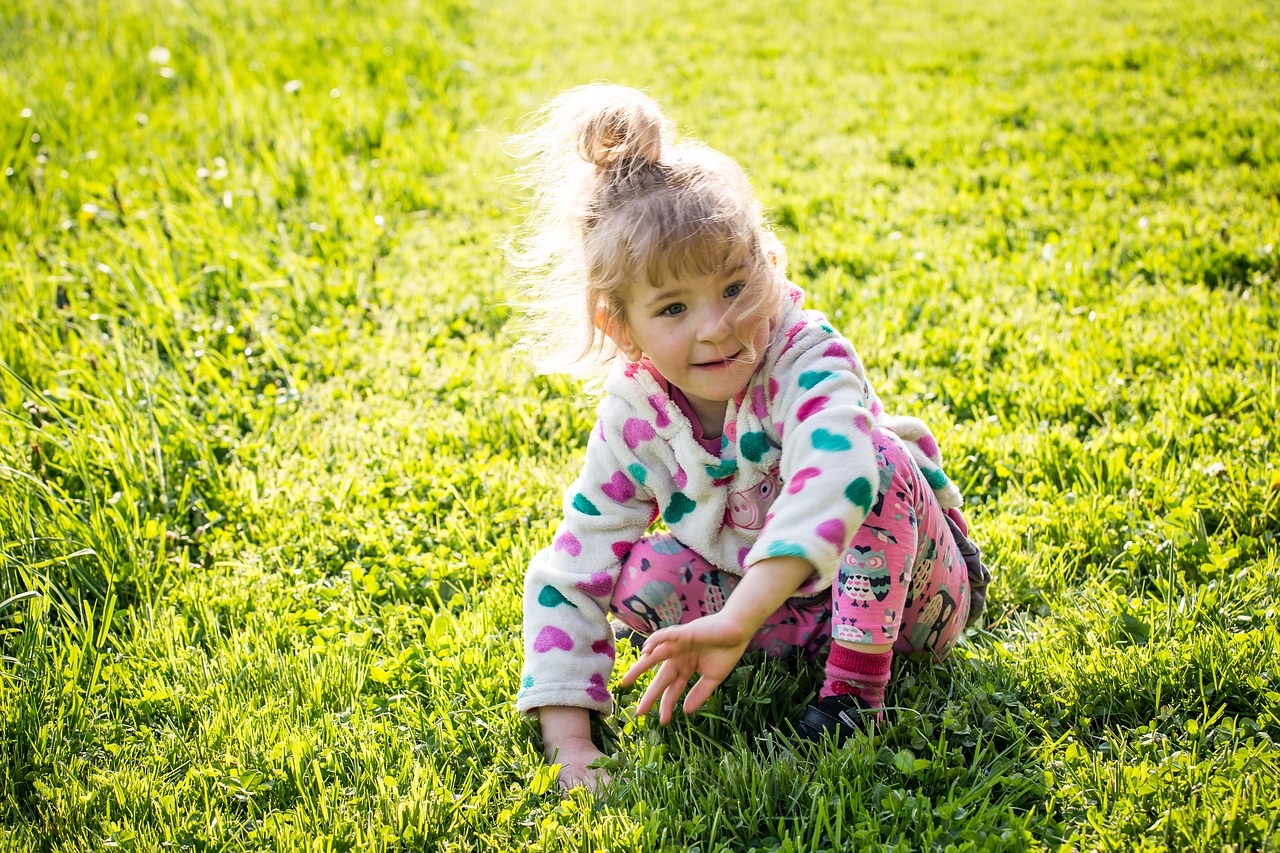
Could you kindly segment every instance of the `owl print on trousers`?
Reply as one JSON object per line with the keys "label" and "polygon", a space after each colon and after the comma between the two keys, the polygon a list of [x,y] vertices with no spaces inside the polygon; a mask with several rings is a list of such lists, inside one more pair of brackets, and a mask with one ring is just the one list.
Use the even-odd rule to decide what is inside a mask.
{"label": "owl print on trousers", "polygon": [[948,649],[936,647],[943,636],[947,625],[957,610],[957,604],[945,587],[939,589],[930,600],[911,629],[909,638],[915,650],[931,652],[936,656],[944,654]]}
{"label": "owl print on trousers", "polygon": [[929,589],[932,572],[928,570],[934,563],[938,556],[938,549],[936,541],[926,537],[921,544],[915,563],[915,569],[911,576],[904,607],[910,607],[919,599],[923,599]]}
{"label": "owl print on trousers", "polygon": [[853,602],[865,608],[870,606],[870,600],[883,601],[890,590],[890,578],[886,552],[882,549],[875,549],[870,546],[854,544],[846,551],[839,573],[840,591]]}
{"label": "owl print on trousers", "polygon": [[730,594],[736,586],[738,579],[719,571],[710,571],[700,575],[698,579],[703,585],[702,611],[704,615],[719,612],[725,605]]}
{"label": "owl print on trousers", "polygon": [[663,627],[681,623],[685,609],[678,591],[674,585],[665,581],[653,581],[644,585],[634,594],[623,600],[622,605],[631,613],[644,622],[650,633]]}

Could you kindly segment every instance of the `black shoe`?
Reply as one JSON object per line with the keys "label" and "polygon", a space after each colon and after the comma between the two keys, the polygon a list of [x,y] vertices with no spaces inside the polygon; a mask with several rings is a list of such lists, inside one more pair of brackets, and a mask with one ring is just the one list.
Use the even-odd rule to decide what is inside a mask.
{"label": "black shoe", "polygon": [[873,708],[864,700],[853,694],[823,697],[809,703],[796,726],[797,734],[806,741],[818,741],[829,732],[834,733],[838,746],[855,733],[870,730],[880,710]]}

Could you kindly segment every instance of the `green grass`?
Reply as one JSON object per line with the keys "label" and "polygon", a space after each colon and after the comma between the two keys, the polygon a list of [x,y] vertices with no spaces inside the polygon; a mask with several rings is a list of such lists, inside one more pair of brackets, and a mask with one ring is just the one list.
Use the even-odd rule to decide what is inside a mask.
{"label": "green grass", "polygon": [[[648,4],[452,3],[16,3],[0,9],[0,848],[450,850],[1275,849],[1280,778],[1280,425],[1280,260],[1280,28],[1270,4],[1210,2],[1180,9],[1142,0],[1098,4],[814,2],[788,14],[771,4]],[[747,660],[700,715],[666,729],[622,711],[599,729],[619,782],[602,801],[555,793],[533,727],[516,716],[521,578],[528,558],[548,540],[592,422],[593,402],[561,379],[534,378],[512,355],[501,241],[518,215],[500,140],[559,89],[601,77],[649,89],[680,123],[747,166],[789,252],[793,277],[856,343],[891,410],[922,414],[937,430],[996,578],[989,618],[942,668],[899,664],[890,690],[893,724],[839,752],[796,753],[783,734],[816,685],[815,669]]]}

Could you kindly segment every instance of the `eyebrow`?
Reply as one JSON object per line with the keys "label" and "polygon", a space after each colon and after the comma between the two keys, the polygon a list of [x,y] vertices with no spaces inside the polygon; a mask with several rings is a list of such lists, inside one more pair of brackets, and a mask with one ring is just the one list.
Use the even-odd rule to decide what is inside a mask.
{"label": "eyebrow", "polygon": [[658,292],[650,299],[645,301],[644,307],[649,308],[672,299],[680,297],[688,292],[686,288],[668,288]]}

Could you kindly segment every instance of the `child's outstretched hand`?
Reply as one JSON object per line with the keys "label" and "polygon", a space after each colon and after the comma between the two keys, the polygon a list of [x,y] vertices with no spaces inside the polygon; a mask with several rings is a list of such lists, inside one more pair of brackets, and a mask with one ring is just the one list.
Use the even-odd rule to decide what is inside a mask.
{"label": "child's outstretched hand", "polygon": [[637,709],[639,714],[646,714],[660,697],[660,723],[669,724],[677,700],[695,673],[702,675],[686,697],[683,707],[686,714],[691,714],[701,707],[720,683],[729,675],[758,629],[813,571],[813,565],[799,557],[772,557],[755,564],[729,596],[724,609],[680,625],[674,625],[655,631],[644,644],[640,658],[621,678],[624,687],[633,684],[640,674],[660,664],[659,670],[643,695]]}
{"label": "child's outstretched hand", "polygon": [[741,623],[722,611],[693,620],[685,624],[671,626],[655,631],[644,644],[639,660],[623,676],[620,683],[629,687],[641,674],[657,665],[658,670],[636,709],[639,715],[647,714],[660,698],[660,722],[664,725],[670,723],[676,702],[695,673],[702,675],[685,698],[683,709],[686,715],[696,712],[730,673],[743,654],[752,636]]}

